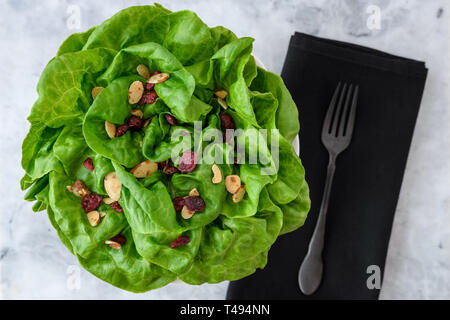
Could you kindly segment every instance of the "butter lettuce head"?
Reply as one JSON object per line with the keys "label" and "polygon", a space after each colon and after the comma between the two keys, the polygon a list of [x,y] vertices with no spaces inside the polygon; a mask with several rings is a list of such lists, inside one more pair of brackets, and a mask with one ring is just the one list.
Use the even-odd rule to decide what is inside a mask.
{"label": "butter lettuce head", "polygon": [[[73,34],[63,42],[56,55],[45,68],[37,86],[39,97],[33,106],[28,119],[31,127],[23,143],[22,165],[26,173],[20,183],[27,201],[35,201],[33,211],[46,211],[51,222],[61,240],[89,272],[117,287],[134,292],[142,292],[161,287],[177,279],[190,284],[213,283],[242,278],[265,266],[269,249],[280,235],[295,230],[304,223],[310,206],[309,193],[302,164],[291,145],[299,130],[297,108],[280,77],[257,66],[251,54],[253,39],[236,37],[232,32],[222,27],[209,28],[191,11],[172,12],[156,4],[152,6],[136,6],[121,11],[101,24],[83,33]],[[205,129],[221,129],[219,116],[221,109],[214,94],[215,89],[226,89],[229,108],[225,111],[244,133],[251,133],[253,129],[279,130],[279,166],[266,174],[262,176],[261,169],[267,164],[218,164],[223,176],[238,174],[247,190],[242,202],[235,203],[225,187],[224,179],[218,184],[212,184],[212,163],[200,162],[193,172],[167,175],[160,170],[143,179],[137,179],[129,170],[145,160],[160,162],[170,159],[175,149],[180,153],[193,148],[185,136],[193,137],[195,121],[200,121]],[[121,214],[102,202],[98,210],[106,214],[97,226],[91,226],[77,196],[66,189],[79,179],[92,191],[106,198],[104,177],[113,170],[123,184],[119,203],[124,210]],[[171,75],[168,80],[155,86],[158,97],[155,103],[141,106],[130,105],[127,98],[128,88],[134,80],[146,81],[135,71],[139,63]],[[151,119],[144,130],[130,131],[118,138],[110,139],[105,130],[105,121],[122,125],[135,108],[140,108],[145,119]],[[175,196],[186,196],[192,188],[197,188],[207,207],[189,219],[182,219],[171,202]],[[270,134],[253,145],[245,145],[246,151],[256,150],[271,160],[270,148],[276,139]],[[120,250],[114,250],[104,242],[121,233],[127,240]],[[169,244],[180,236],[189,236],[190,243],[172,249]],[[226,153],[226,144],[219,143],[203,155],[212,157],[218,152]],[[95,169],[89,172],[82,164],[87,157],[92,159]],[[94,100],[90,92],[98,85],[105,88]],[[171,126],[165,120],[165,114],[177,118],[177,126]]]}

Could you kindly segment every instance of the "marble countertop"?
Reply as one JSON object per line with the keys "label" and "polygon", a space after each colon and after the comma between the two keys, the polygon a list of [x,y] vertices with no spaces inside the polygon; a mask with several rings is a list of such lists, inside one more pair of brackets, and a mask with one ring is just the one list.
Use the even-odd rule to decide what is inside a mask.
{"label": "marble countertop", "polygon": [[[449,82],[450,3],[446,0],[425,1],[417,0],[234,0],[224,1],[188,0],[158,0],[171,10],[192,9],[210,26],[223,25],[239,35],[255,37],[254,52],[271,71],[280,73],[286,52],[289,39],[295,30],[372,47],[395,54],[426,61],[429,73],[420,113],[418,119],[396,214],[388,253],[381,299],[450,299],[450,135]],[[29,126],[25,119],[37,95],[35,89],[40,74],[46,64],[54,55],[60,43],[71,33],[85,30],[109,17],[121,9],[134,4],[152,3],[148,1],[105,0],[101,1],[75,0],[5,0],[0,3],[0,42],[2,46],[0,53],[0,108],[3,118],[0,152],[3,156],[0,172],[0,188],[4,193],[0,212],[0,299],[224,299],[228,282],[212,285],[193,286],[174,284],[143,294],[132,294],[108,285],[82,269],[60,241],[45,215],[32,213],[31,204],[24,201],[18,183],[23,174],[20,164],[21,144]],[[380,14],[380,25],[371,20],[378,9]],[[80,10],[79,23],[70,18]]]}

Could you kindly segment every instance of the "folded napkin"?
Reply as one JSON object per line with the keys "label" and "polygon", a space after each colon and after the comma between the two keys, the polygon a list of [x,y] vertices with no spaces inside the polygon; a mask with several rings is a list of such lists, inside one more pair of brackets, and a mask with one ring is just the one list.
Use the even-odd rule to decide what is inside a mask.
{"label": "folded napkin", "polygon": [[[282,74],[285,82],[299,108],[300,124],[300,152],[310,189],[312,207],[304,226],[279,238],[270,251],[267,266],[249,277],[230,283],[227,299],[378,299],[379,289],[368,288],[367,281],[370,276],[369,283],[376,285],[377,266],[383,274],[391,229],[411,141],[427,74],[424,62],[407,59],[356,45],[296,33],[291,40]],[[321,141],[322,124],[333,93],[339,81],[359,84],[359,101],[352,143],[338,158],[327,217],[324,253],[324,270],[322,284],[312,296],[303,295],[298,286],[298,269],[305,255],[318,216],[327,170],[328,154]]]}

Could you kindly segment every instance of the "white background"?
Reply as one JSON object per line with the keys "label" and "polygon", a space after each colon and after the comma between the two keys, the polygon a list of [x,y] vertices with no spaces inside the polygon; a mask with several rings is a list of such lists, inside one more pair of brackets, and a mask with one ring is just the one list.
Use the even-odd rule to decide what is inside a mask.
{"label": "white background", "polygon": [[[232,30],[239,36],[255,37],[254,52],[271,71],[280,73],[291,33],[299,31],[369,46],[395,54],[426,61],[430,71],[412,145],[394,224],[387,261],[384,283],[381,299],[436,298],[450,298],[450,173],[449,48],[450,6],[447,0],[422,1],[418,0],[366,1],[346,0],[288,0],[284,1],[252,0],[215,1],[189,0],[158,1],[172,10],[193,9],[209,26],[222,25]],[[0,298],[9,299],[48,298],[75,299],[220,299],[225,297],[227,284],[192,286],[172,285],[144,294],[132,294],[110,286],[78,267],[77,261],[62,245],[44,213],[35,214],[31,210],[31,204],[24,201],[18,184],[23,172],[20,167],[21,144],[29,127],[26,118],[37,95],[35,89],[40,74],[46,64],[54,55],[59,45],[69,34],[86,30],[131,4],[152,3],[143,1],[33,0],[0,0],[0,111],[2,116],[1,145],[0,188],[2,195],[0,210]],[[381,30],[370,30],[366,23],[369,16],[365,9],[373,3],[381,8]],[[68,29],[69,5],[78,5],[81,13],[80,29],[72,30]],[[79,290],[70,283],[72,271],[80,270]]]}

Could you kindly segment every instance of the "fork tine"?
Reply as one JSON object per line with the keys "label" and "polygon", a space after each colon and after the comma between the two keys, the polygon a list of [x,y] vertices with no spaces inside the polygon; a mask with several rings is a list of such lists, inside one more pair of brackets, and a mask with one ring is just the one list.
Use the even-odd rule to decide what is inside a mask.
{"label": "fork tine", "polygon": [[345,135],[349,137],[349,140],[352,136],[352,135],[354,127],[356,113],[357,103],[359,91],[359,86],[357,85],[356,84],[355,89],[353,95],[352,103],[350,112],[347,126],[346,130]]}
{"label": "fork tine", "polygon": [[338,126],[340,121],[339,120],[343,103],[344,100],[347,87],[347,83],[344,83],[343,89],[342,89],[339,100],[337,108],[335,114],[332,124],[332,129],[330,130],[330,134],[334,136],[337,136],[337,132]]}
{"label": "fork tine", "polygon": [[338,136],[344,136],[347,123],[348,116],[351,96],[352,96],[353,88],[353,84],[350,84],[349,88],[347,92],[346,99],[344,105],[344,107],[339,120],[339,131]]}
{"label": "fork tine", "polygon": [[336,105],[336,102],[338,98],[340,92],[341,86],[341,82],[339,82],[335,90],[331,101],[327,111],[326,117],[325,117],[322,131],[322,135],[327,134],[329,134],[329,131],[331,127],[331,123]]}

